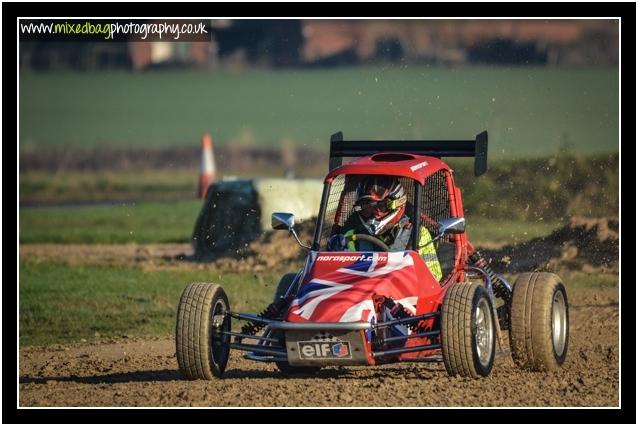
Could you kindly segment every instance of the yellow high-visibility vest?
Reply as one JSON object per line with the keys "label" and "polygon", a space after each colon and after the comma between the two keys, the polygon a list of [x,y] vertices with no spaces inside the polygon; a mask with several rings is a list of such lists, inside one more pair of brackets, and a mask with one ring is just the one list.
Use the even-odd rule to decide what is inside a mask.
{"label": "yellow high-visibility vest", "polygon": [[419,254],[424,260],[430,271],[439,282],[443,276],[440,264],[434,243],[428,244],[433,240],[428,230],[425,226],[421,226],[419,241]]}
{"label": "yellow high-visibility vest", "polygon": [[355,240],[352,238],[356,230],[352,229],[350,230],[344,234],[345,239],[346,237],[347,245],[347,249],[350,251],[357,251],[356,245],[355,244]]}

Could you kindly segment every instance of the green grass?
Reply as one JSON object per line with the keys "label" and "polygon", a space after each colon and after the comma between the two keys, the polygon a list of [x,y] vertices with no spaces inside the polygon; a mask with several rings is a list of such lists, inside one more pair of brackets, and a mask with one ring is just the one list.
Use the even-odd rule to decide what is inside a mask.
{"label": "green grass", "polygon": [[514,220],[497,220],[480,217],[473,217],[469,215],[466,216],[467,234],[469,241],[474,245],[489,242],[505,242],[512,244],[523,242],[539,237],[547,236],[554,230],[561,226],[561,222],[555,220],[538,222]]}
{"label": "green grass", "polygon": [[619,275],[617,274],[606,273],[594,274],[577,271],[572,271],[560,274],[561,278],[566,286],[568,290],[582,288],[600,289],[600,290],[612,288],[618,288],[619,282]]}
{"label": "green grass", "polygon": [[[271,300],[276,284],[284,271],[249,274],[223,273],[201,270],[143,270],[134,267],[74,266],[39,261],[35,259],[22,259],[19,264],[19,317],[20,345],[39,345],[124,336],[170,336],[174,331],[177,304],[183,288],[190,282],[214,282],[222,284],[229,297],[232,309],[237,311],[256,312],[264,308]],[[600,274],[594,275],[574,272],[562,277],[570,291],[585,288],[605,289],[618,287],[618,275]]]}
{"label": "green grass", "polygon": [[598,217],[619,214],[619,154],[597,155],[576,155],[568,152],[564,152],[559,155],[543,158],[512,161],[491,161],[486,174],[478,178],[474,177],[471,164],[452,166],[455,172],[455,184],[461,188],[464,207],[468,214],[499,220],[520,220],[534,222],[565,220],[572,216]]}
{"label": "green grass", "polygon": [[558,146],[571,146],[576,153],[617,152],[619,131],[618,114],[618,68],[591,69],[513,68],[443,68],[423,66],[371,66],[328,70],[269,70],[196,72],[178,71],[133,73],[119,72],[76,73],[71,72],[19,73],[19,143],[22,150],[55,145],[97,146],[107,144],[147,147],[182,145],[197,146],[203,132],[211,132],[216,143],[240,142],[261,145],[276,145],[285,138],[310,148],[327,151],[329,134],[342,129],[347,139],[432,138],[470,138],[485,128],[490,132],[490,157],[538,156],[557,152]]}
{"label": "green grass", "polygon": [[[475,219],[489,218],[490,232],[521,238],[526,235],[517,236],[516,227],[507,223],[527,223],[523,230],[535,233],[534,228],[545,229],[572,216],[602,217],[618,214],[619,198],[619,154],[601,155],[577,155],[564,152],[559,155],[544,158],[509,161],[492,161],[486,174],[478,178],[473,175],[473,162],[469,159],[451,159],[450,164],[454,171],[456,185],[461,188],[463,204],[468,217],[468,226],[472,226]],[[127,171],[71,172],[50,174],[39,172],[22,173],[19,178],[20,184],[20,201],[21,205],[89,201],[126,201],[193,200],[195,196],[197,170],[143,170],[138,172]],[[480,226],[471,230],[479,232],[478,237],[483,239]]]}
{"label": "green grass", "polygon": [[19,179],[20,203],[55,203],[85,201],[98,201],[140,199],[166,200],[181,198],[196,198],[198,170],[177,170],[165,171],[144,170],[142,171],[97,171],[56,173],[34,172],[21,173]]}
{"label": "green grass", "polygon": [[[102,206],[72,207],[20,207],[20,243],[103,243],[107,244],[126,243],[189,243],[198,212],[201,207],[201,201],[126,203]],[[469,240],[475,243],[500,241],[515,243],[547,235],[561,224],[557,220],[536,222],[516,220],[495,220],[467,215],[467,225]]]}
{"label": "green grass", "polygon": [[20,345],[39,345],[108,337],[158,335],[170,335],[174,330],[177,304],[182,291],[189,282],[216,282],[222,284],[228,295],[232,309],[251,312],[263,309],[271,300],[276,285],[281,275],[272,272],[240,275],[232,273],[219,274],[202,270],[142,270],[134,267],[72,266],[39,261],[35,260],[21,260],[19,266],[19,319]]}
{"label": "green grass", "polygon": [[[93,201],[97,202],[134,200],[141,201],[168,201],[193,199],[197,197],[199,169],[187,169],[171,170],[163,169],[155,170],[147,169],[139,171],[124,170],[120,171],[68,171],[52,173],[37,171],[21,172],[19,178],[19,196],[21,204],[55,204]],[[242,173],[227,173],[236,178],[272,177],[281,178],[283,173],[281,168],[267,167],[245,169]],[[322,167],[321,173],[304,168],[297,173],[297,177],[323,178],[327,167]]]}
{"label": "green grass", "polygon": [[23,207],[19,209],[19,240],[21,244],[30,243],[165,243],[190,241],[194,225],[202,202],[198,200],[191,201],[135,203],[122,203],[104,206],[70,207]]}

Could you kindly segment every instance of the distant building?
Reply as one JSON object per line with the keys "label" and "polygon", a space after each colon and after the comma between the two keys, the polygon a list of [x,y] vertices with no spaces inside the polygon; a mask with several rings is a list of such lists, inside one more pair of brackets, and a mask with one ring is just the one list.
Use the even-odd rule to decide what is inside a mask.
{"label": "distant building", "polygon": [[421,60],[440,63],[494,62],[499,52],[492,52],[498,47],[509,46],[512,58],[503,58],[499,63],[515,62],[526,59],[518,57],[528,51],[531,58],[537,58],[540,53],[546,57],[545,62],[551,65],[605,65],[618,63],[618,22],[609,20],[487,20],[470,19],[462,20],[304,20],[303,25],[304,44],[301,56],[304,62],[319,62],[331,57],[343,56],[344,52],[352,52],[359,61],[394,58],[400,51],[403,61]]}
{"label": "distant building", "polygon": [[258,66],[263,67],[334,66],[376,62],[403,63],[462,64],[494,64],[568,66],[617,65],[619,58],[619,25],[617,20],[480,20],[476,19],[460,20],[298,20],[210,20],[211,42],[120,42],[72,43],[36,42],[20,43],[20,68],[47,70],[70,68],[81,70],[92,70],[108,68],[125,68],[141,70],[165,67],[177,67],[211,69],[226,67]]}
{"label": "distant building", "polygon": [[193,42],[131,42],[127,44],[133,70],[140,70],[159,67],[205,68],[209,67],[211,63],[215,63],[216,58],[216,54],[213,43]]}

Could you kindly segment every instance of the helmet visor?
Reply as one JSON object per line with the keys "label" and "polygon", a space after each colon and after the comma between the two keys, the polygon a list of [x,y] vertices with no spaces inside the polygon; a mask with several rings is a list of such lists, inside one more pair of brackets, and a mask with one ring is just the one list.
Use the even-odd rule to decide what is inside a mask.
{"label": "helmet visor", "polygon": [[381,218],[387,215],[390,211],[387,200],[377,200],[363,199],[354,204],[354,211],[358,212],[364,219]]}

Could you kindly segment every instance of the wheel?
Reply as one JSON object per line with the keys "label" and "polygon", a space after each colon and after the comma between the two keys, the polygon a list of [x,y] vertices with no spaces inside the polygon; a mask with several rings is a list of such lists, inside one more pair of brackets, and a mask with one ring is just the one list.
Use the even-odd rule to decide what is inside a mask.
{"label": "wheel", "polygon": [[550,273],[535,272],[521,274],[514,283],[511,310],[510,341],[512,357],[516,364],[523,368],[534,371],[550,371],[558,369],[564,362],[567,354],[569,335],[569,322],[568,301],[565,287],[561,280],[556,274]]}
{"label": "wheel", "polygon": [[288,273],[283,276],[277,286],[274,295],[273,302],[277,302],[279,299],[285,295],[289,287],[297,275],[297,273]]}
{"label": "wheel", "polygon": [[180,371],[189,379],[211,379],[222,376],[227,364],[229,353],[230,335],[220,333],[230,331],[230,317],[225,315],[230,309],[228,299],[222,287],[218,285],[207,283],[191,283],[185,288],[180,299],[177,315],[176,334],[176,353]]}
{"label": "wheel", "polygon": [[486,289],[475,282],[474,284],[455,284],[447,291],[442,308],[441,317],[441,337],[443,361],[449,375],[476,378],[488,376],[492,369],[495,356],[496,331],[491,300]]}

